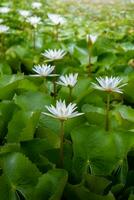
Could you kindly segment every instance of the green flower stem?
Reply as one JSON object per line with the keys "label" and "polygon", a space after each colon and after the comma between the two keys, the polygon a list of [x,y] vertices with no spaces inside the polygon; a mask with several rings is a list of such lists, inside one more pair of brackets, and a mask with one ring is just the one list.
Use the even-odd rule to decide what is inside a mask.
{"label": "green flower stem", "polygon": [[57,91],[56,78],[54,76],[53,81],[53,95],[55,100],[56,100],[57,92]]}
{"label": "green flower stem", "polygon": [[72,92],[73,88],[71,87],[69,87],[69,93],[68,102],[71,102],[72,100]]}
{"label": "green flower stem", "polygon": [[91,60],[91,51],[92,45],[90,40],[88,43],[88,68],[87,66],[88,70],[88,76],[91,76],[92,72],[92,68],[90,67],[92,67]]}
{"label": "green flower stem", "polygon": [[55,40],[58,41],[59,39],[59,25],[61,24],[59,24],[55,26]]}
{"label": "green flower stem", "polygon": [[34,27],[33,29],[33,47],[35,50],[36,46],[36,31]]}
{"label": "green flower stem", "polygon": [[44,89],[45,93],[48,93],[47,82],[47,80],[45,76],[44,79]]}
{"label": "green flower stem", "polygon": [[110,103],[110,93],[108,93],[107,96],[106,109],[106,113],[105,126],[105,130],[108,131],[109,131],[110,126],[109,117]]}
{"label": "green flower stem", "polygon": [[[57,94],[57,90],[56,77],[53,77],[53,95],[55,100],[56,100]],[[56,66],[55,69],[54,68],[53,74],[56,74]],[[54,67],[55,65],[55,63],[53,62]]]}
{"label": "green flower stem", "polygon": [[88,61],[89,59],[88,68],[88,74],[90,77],[92,72],[91,67],[91,62],[90,49],[89,52],[89,57]]}
{"label": "green flower stem", "polygon": [[63,142],[64,144],[64,120],[60,120],[61,124],[60,131],[60,167],[63,168],[64,160],[64,149],[63,146],[64,148]]}

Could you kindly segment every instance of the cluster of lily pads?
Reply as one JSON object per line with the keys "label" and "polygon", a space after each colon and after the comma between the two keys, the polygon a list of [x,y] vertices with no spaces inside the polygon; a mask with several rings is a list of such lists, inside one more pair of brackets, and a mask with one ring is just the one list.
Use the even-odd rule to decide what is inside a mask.
{"label": "cluster of lily pads", "polygon": [[75,200],[132,200],[134,196],[134,184],[133,180],[134,174],[134,95],[133,91],[134,79],[134,51],[133,2],[115,1],[97,3],[86,0],[59,0],[21,1],[15,0],[10,2],[3,0],[0,4],[0,122],[0,200],[7,200]]}

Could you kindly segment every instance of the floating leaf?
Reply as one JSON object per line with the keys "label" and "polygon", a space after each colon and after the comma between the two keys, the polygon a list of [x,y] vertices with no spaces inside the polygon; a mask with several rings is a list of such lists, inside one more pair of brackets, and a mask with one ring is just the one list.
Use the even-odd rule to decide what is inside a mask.
{"label": "floating leaf", "polygon": [[49,171],[45,174],[41,176],[35,190],[34,196],[34,200],[42,200],[46,199],[55,200],[61,200],[61,197],[65,186],[67,181],[68,176],[66,171],[62,169],[54,169]]}
{"label": "floating leaf", "polygon": [[[32,200],[33,198],[33,193],[36,185],[38,181],[38,179],[41,175],[41,174],[35,165],[26,157],[23,154],[19,153],[12,153],[8,155],[3,159],[3,175],[0,179],[0,185],[4,184],[0,190],[0,195],[3,200],[11,200],[11,199],[15,200],[19,197],[22,196],[27,200]],[[7,195],[5,198],[5,191]]]}

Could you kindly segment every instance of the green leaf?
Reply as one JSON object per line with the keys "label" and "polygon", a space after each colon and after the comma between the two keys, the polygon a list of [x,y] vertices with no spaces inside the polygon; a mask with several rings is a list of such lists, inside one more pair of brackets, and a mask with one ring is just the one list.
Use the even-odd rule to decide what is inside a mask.
{"label": "green leaf", "polygon": [[123,128],[127,129],[128,130],[133,130],[134,128],[134,109],[132,107],[124,105],[120,105],[116,107],[115,112],[116,112],[115,114],[116,118],[118,121],[119,125]]}
{"label": "green leaf", "polygon": [[17,143],[7,143],[3,146],[0,146],[0,156],[5,156],[5,154],[12,152],[16,152],[20,151],[20,145]]}
{"label": "green leaf", "polygon": [[69,119],[65,122],[65,137],[69,136],[70,138],[70,134],[72,130],[76,127],[81,126],[84,122],[85,124],[85,115],[80,116],[75,118]]}
{"label": "green leaf", "polygon": [[128,106],[123,105],[119,107],[118,106],[118,111],[123,119],[126,120],[131,121],[129,122],[134,122],[134,109]]}
{"label": "green leaf", "polygon": [[62,169],[54,169],[49,171],[45,174],[41,176],[35,190],[34,196],[34,200],[45,200],[43,199],[50,200],[60,200],[62,196],[63,191],[67,181],[68,176],[66,171]]}
{"label": "green leaf", "polygon": [[115,54],[110,52],[106,53],[104,53],[99,56],[97,61],[97,65],[102,66],[109,66],[113,64],[115,61],[116,63],[117,58]]}
{"label": "green leaf", "polygon": [[132,43],[130,42],[125,42],[127,43],[123,43],[119,46],[121,46],[125,52],[130,51],[134,51],[134,47]]}
{"label": "green leaf", "polygon": [[10,66],[4,61],[0,63],[0,74],[3,74],[1,75],[6,74],[11,74],[12,72]]}
{"label": "green leaf", "polygon": [[[27,151],[32,153],[31,154],[35,155],[37,154],[41,154],[46,151],[54,148],[59,148],[60,145],[59,136],[58,136],[52,132],[48,131],[44,129],[41,131],[44,131],[44,138],[37,138],[29,141],[25,141],[21,142],[22,148],[23,148]],[[46,131],[48,132],[45,132]]]}
{"label": "green leaf", "polygon": [[121,193],[122,193],[122,192],[124,189],[125,185],[123,184],[117,184],[113,186],[112,185],[111,191],[114,195],[115,196],[116,196]]}
{"label": "green leaf", "polygon": [[82,127],[77,128],[73,131],[72,131],[71,135],[73,142],[74,157],[73,161],[74,173],[75,176],[78,180],[81,179],[84,174],[87,173],[88,168],[90,168],[91,173],[97,175],[107,175],[111,173],[115,167],[115,166],[120,165],[120,164],[126,156],[129,150],[134,144],[134,137],[133,133],[129,132],[117,132],[113,131],[105,132],[104,130],[97,127],[82,126]]}
{"label": "green leaf", "polygon": [[104,190],[111,184],[111,181],[107,180],[106,178],[95,176],[88,174],[85,176],[85,184],[86,186],[91,192],[102,195],[104,194]]}
{"label": "green leaf", "polygon": [[43,114],[42,113],[39,123],[39,127],[41,127],[49,129],[49,130],[54,132],[55,133],[59,134],[60,127],[60,123],[59,120],[53,118],[45,115]]}
{"label": "green leaf", "polygon": [[116,179],[118,179],[120,183],[121,183],[125,184],[126,182],[126,180],[128,172],[128,165],[127,158],[123,160],[117,168],[117,172],[116,170],[115,175]]}
{"label": "green leaf", "polygon": [[4,139],[4,138],[6,135],[8,131],[7,127],[8,125],[8,123],[12,117],[13,114],[17,106],[12,102],[10,101],[2,101],[4,102],[0,102],[0,137],[1,143]]}
{"label": "green leaf", "polygon": [[74,90],[73,93],[76,98],[80,98],[80,96],[81,94],[89,89],[89,84],[90,86],[91,80],[88,78],[80,78],[77,83],[73,90]]}
{"label": "green leaf", "polygon": [[134,86],[134,76],[132,72],[132,76],[131,74],[128,78],[128,83],[125,87],[124,94],[125,92],[125,98],[129,103],[133,103],[134,101],[133,84]]}
{"label": "green leaf", "polygon": [[8,125],[8,130],[7,141],[10,142],[17,142],[22,141],[29,140],[33,139],[35,131],[36,128],[39,120],[40,114],[40,112],[30,112],[21,110],[19,111],[18,111],[14,114],[12,119]]}
{"label": "green leaf", "polygon": [[85,113],[85,115],[89,123],[92,124],[101,125],[99,126],[104,127],[105,125],[105,110],[103,108],[94,106],[88,104],[84,104],[86,105],[83,105],[82,110],[83,113]]}
{"label": "green leaf", "polygon": [[95,56],[102,55],[100,54],[111,52],[109,53],[114,52],[115,52],[115,47],[113,41],[109,39],[104,36],[101,36],[101,38],[100,36],[94,45],[92,51],[93,55]]}
{"label": "green leaf", "polygon": [[33,111],[41,110],[46,107],[44,106],[47,105],[51,104],[52,100],[51,97],[50,97],[47,95],[37,91],[36,92],[30,91],[24,93],[23,94],[18,96],[16,95],[14,98],[15,103],[22,109],[24,110]]}
{"label": "green leaf", "polygon": [[11,99],[13,96],[15,92],[15,90],[18,86],[18,82],[23,79],[23,75],[2,75],[4,76],[0,77],[0,99]]}
{"label": "green leaf", "polygon": [[17,200],[17,197],[13,190],[11,190],[11,187],[9,181],[7,180],[7,176],[6,178],[3,174],[3,176],[0,176],[0,196],[2,200]]}
{"label": "green leaf", "polygon": [[18,85],[17,92],[22,92],[20,93],[24,92],[23,93],[26,91],[37,91],[38,89],[38,85],[32,81],[27,79],[24,79],[20,81]]}
{"label": "green leaf", "polygon": [[21,45],[13,45],[15,46],[11,46],[6,52],[6,58],[9,64],[11,65],[13,70],[15,71],[19,71],[20,70],[20,66],[22,62],[24,64],[23,67],[28,68],[28,70],[32,68],[33,63],[35,60],[33,52],[29,49],[27,47],[29,46],[25,45],[23,46]]}
{"label": "green leaf", "polygon": [[[45,152],[46,151],[51,150],[49,149],[59,148],[59,138],[55,136],[57,135],[54,136],[54,133],[52,136],[47,137],[44,139],[33,139],[35,140],[21,142],[21,146],[23,150],[24,150],[27,155],[27,152],[29,156],[30,154],[32,159],[33,156],[33,158],[37,155],[41,155],[42,153],[42,156]],[[50,142],[50,138],[52,139]]]}
{"label": "green leaf", "polygon": [[[47,171],[47,170],[52,168],[56,165],[55,164],[51,162],[50,156],[47,156],[46,158],[46,152],[50,150],[52,150],[56,151],[56,149],[59,149],[60,144],[60,140],[58,135],[48,129],[41,127],[39,128],[38,128],[36,132],[36,137],[38,137],[34,139],[29,141],[25,141],[21,142],[21,148],[24,153],[34,162],[43,173]],[[55,157],[54,154],[53,157]]]}
{"label": "green leaf", "polygon": [[[4,190],[7,191],[7,195],[8,194],[12,191],[12,196],[13,194],[14,198],[9,195],[9,197],[8,199],[8,195],[6,200],[10,200],[10,199],[14,200],[16,199],[17,200],[17,195],[18,191],[26,200],[31,200],[33,199],[33,195],[34,189],[38,181],[38,179],[41,175],[41,174],[35,165],[26,157],[23,154],[19,153],[14,153],[7,155],[3,160],[3,173],[4,173],[0,180],[0,185],[1,185],[4,178],[4,183],[3,187],[4,187]],[[0,190],[0,196],[2,196],[3,198],[1,199],[4,199],[4,192],[3,190]],[[5,185],[6,185],[5,188],[4,185]],[[8,183],[7,185],[5,184]]]}
{"label": "green leaf", "polygon": [[89,191],[89,190],[82,185],[81,184],[77,185],[73,185],[67,184],[67,186],[65,190],[65,195],[67,199],[68,200],[72,200],[76,199],[81,200],[115,200],[115,199],[111,192],[107,195],[98,195]]}
{"label": "green leaf", "polygon": [[89,56],[87,51],[82,48],[81,48],[77,46],[75,46],[73,54],[74,57],[79,60],[79,62],[83,65],[87,65],[89,61],[87,60],[89,60]]}
{"label": "green leaf", "polygon": [[105,107],[105,103],[103,97],[104,99],[103,94],[96,90],[93,90],[93,88],[90,88],[90,92],[89,90],[88,93],[84,93],[86,94],[82,100],[82,104],[84,105],[85,104],[89,104],[96,107],[103,107],[104,108]]}

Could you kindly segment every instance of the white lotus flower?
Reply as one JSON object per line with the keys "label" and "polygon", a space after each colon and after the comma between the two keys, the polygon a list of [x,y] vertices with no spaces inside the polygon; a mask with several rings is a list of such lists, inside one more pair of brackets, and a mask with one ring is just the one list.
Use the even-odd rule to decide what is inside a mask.
{"label": "white lotus flower", "polygon": [[88,34],[87,37],[87,43],[89,40],[93,43],[95,43],[98,37],[98,35],[92,34]]}
{"label": "white lotus flower", "polygon": [[52,76],[58,76],[55,74],[51,74],[55,68],[55,66],[47,65],[43,65],[45,64],[41,65],[38,65],[34,66],[33,71],[37,73],[37,75],[30,75],[33,76],[45,76],[43,77]]}
{"label": "white lotus flower", "polygon": [[60,15],[56,14],[48,14],[48,17],[51,22],[55,25],[62,25],[66,22],[65,18]]}
{"label": "white lotus flower", "polygon": [[78,113],[78,111],[74,111],[78,108],[77,107],[75,103],[70,103],[70,104],[66,106],[65,99],[63,102],[60,100],[56,102],[56,107],[52,106],[54,105],[48,106],[46,106],[47,109],[50,113],[43,112],[43,114],[50,116],[54,118],[58,118],[60,120],[64,120],[62,121],[69,119],[69,118],[73,118],[81,115],[85,113]]}
{"label": "white lotus flower", "polygon": [[5,14],[9,12],[10,10],[10,8],[8,7],[0,7],[0,13]]}
{"label": "white lotus flower", "polygon": [[42,5],[40,2],[33,2],[32,4],[32,8],[35,9],[40,9]]}
{"label": "white lotus flower", "polygon": [[64,50],[58,49],[60,50],[53,49],[55,50],[50,49],[46,50],[45,50],[44,54],[43,52],[42,55],[52,61],[55,60],[59,60],[63,58],[65,54],[66,54]]}
{"label": "white lotus flower", "polygon": [[31,12],[27,10],[20,10],[18,11],[21,16],[26,18],[31,15]]}
{"label": "white lotus flower", "polygon": [[64,77],[64,75],[60,76],[60,78],[58,79],[60,79],[57,83],[57,84],[68,87],[74,87],[76,85],[77,81],[78,73],[74,74],[70,73],[69,75],[65,75]]}
{"label": "white lotus flower", "polygon": [[98,81],[98,84],[92,83],[92,84],[95,89],[102,90],[108,92],[112,92],[123,93],[121,88],[127,84],[128,83],[122,84],[121,83],[123,79],[119,77],[107,77],[107,76],[103,78],[101,77],[95,79]]}
{"label": "white lotus flower", "polygon": [[9,29],[9,27],[5,25],[2,25],[1,23],[0,28],[0,33],[6,33]]}
{"label": "white lotus flower", "polygon": [[40,25],[41,18],[36,16],[32,16],[28,18],[27,17],[27,22],[31,24],[32,26],[36,28],[39,23]]}

